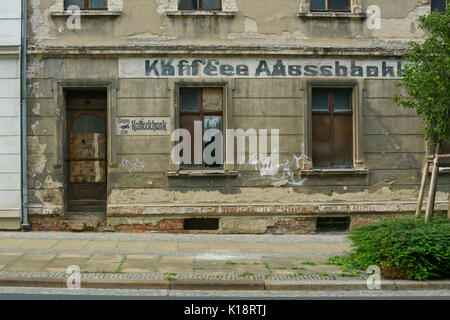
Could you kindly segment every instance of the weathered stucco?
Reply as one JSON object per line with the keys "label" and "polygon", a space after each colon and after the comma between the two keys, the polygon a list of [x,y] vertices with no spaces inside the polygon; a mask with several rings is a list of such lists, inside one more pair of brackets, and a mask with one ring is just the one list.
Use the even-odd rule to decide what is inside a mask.
{"label": "weathered stucco", "polygon": [[[86,227],[83,223],[72,226],[66,224],[64,153],[65,113],[61,86],[71,82],[86,86],[96,82],[110,84],[108,111],[116,117],[171,117],[174,103],[173,79],[120,77],[119,60],[123,58],[149,58],[171,56],[179,58],[208,57],[243,59],[302,57],[318,59],[391,59],[400,57],[408,51],[408,41],[422,39],[424,32],[418,28],[418,17],[428,11],[428,1],[352,0],[352,18],[312,17],[305,18],[297,15],[308,11],[308,1],[298,0],[269,1],[253,0],[224,0],[224,14],[177,14],[177,1],[169,0],[144,1],[109,1],[111,15],[81,15],[81,30],[72,30],[67,27],[61,0],[31,0],[29,4],[30,28],[28,71],[28,132],[30,212],[37,229],[82,229]],[[108,135],[114,137],[107,169],[108,196],[107,219],[89,227],[126,231],[133,230],[133,225],[141,231],[180,231],[185,217],[221,217],[219,232],[231,233],[298,232],[313,232],[316,215],[353,215],[352,226],[362,222],[361,214],[393,215],[411,212],[414,208],[426,145],[422,135],[422,120],[412,111],[399,108],[390,100],[395,88],[395,79],[357,79],[354,84],[361,89],[358,95],[358,165],[361,170],[353,174],[323,175],[302,175],[294,160],[302,155],[309,138],[305,128],[307,93],[303,78],[254,78],[228,79],[230,97],[230,128],[281,129],[280,145],[281,161],[288,164],[278,176],[265,177],[252,166],[235,168],[236,174],[228,176],[178,177],[170,171],[170,140],[168,136],[115,136],[115,127],[109,128]],[[369,30],[363,15],[369,5],[379,5],[381,9],[381,29]],[[443,174],[439,179],[438,208],[442,211],[450,190],[449,176]]]}
{"label": "weathered stucco", "polygon": [[[252,45],[320,46],[361,47],[387,48],[406,46],[408,41],[421,36],[422,32],[417,27],[417,17],[427,12],[428,5],[426,1],[412,0],[405,0],[400,3],[383,0],[366,1],[352,0],[352,13],[358,14],[364,13],[368,5],[377,5],[381,7],[382,30],[368,30],[365,19],[301,19],[296,14],[308,10],[309,0],[283,0],[281,4],[277,1],[266,1],[262,7],[257,0],[225,0],[223,6],[225,12],[235,13],[230,16],[173,16],[168,13],[177,11],[177,1],[168,0],[148,1],[129,1],[125,4],[120,0],[109,1],[109,12],[119,12],[120,16],[81,16],[81,30],[70,30],[66,24],[68,16],[59,16],[54,14],[62,11],[62,0],[32,0],[29,5],[31,30],[34,39],[39,40],[39,47],[44,48],[49,45],[90,45],[94,46],[111,45],[184,45],[196,43],[212,46],[253,44]],[[301,39],[301,43],[292,42]]]}

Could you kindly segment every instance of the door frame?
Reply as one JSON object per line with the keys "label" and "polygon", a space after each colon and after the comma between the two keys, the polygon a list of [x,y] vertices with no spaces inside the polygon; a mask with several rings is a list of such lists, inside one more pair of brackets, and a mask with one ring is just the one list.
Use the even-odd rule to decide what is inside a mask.
{"label": "door frame", "polygon": [[107,119],[107,112],[106,107],[103,110],[95,108],[96,109],[76,109],[70,109],[66,106],[66,111],[68,115],[66,126],[67,130],[66,134],[67,138],[65,165],[67,169],[65,172],[67,184],[66,192],[68,204],[68,208],[75,206],[89,206],[87,205],[75,205],[74,202],[85,203],[91,201],[93,206],[97,206],[100,203],[105,203],[106,208],[106,194],[104,194],[105,198],[104,200],[100,199],[93,200],[83,199],[85,200],[72,198],[75,185],[79,182],[71,182],[71,165],[74,160],[71,155],[71,148],[70,137],[73,131],[73,125],[75,120],[82,115],[90,114],[101,118],[104,126],[104,134],[107,138],[104,142],[105,150],[105,159],[103,160],[105,163],[105,171],[104,182],[87,182],[86,185],[93,185],[103,184],[105,193],[107,192],[107,175],[108,171],[107,162],[107,140],[108,136]]}
{"label": "door frame", "polygon": [[114,78],[112,79],[94,80],[76,79],[56,81],[54,84],[54,103],[56,107],[56,124],[54,128],[54,146],[53,150],[54,162],[53,166],[55,171],[59,172],[63,179],[63,185],[60,189],[62,193],[64,216],[68,211],[68,199],[67,195],[68,181],[68,171],[67,164],[65,160],[68,151],[67,122],[67,113],[65,93],[68,89],[106,89],[107,95],[106,122],[106,133],[107,137],[106,146],[106,168],[107,194],[109,189],[108,178],[109,169],[117,167],[116,152],[116,139],[113,128],[115,124],[117,98],[118,80]]}

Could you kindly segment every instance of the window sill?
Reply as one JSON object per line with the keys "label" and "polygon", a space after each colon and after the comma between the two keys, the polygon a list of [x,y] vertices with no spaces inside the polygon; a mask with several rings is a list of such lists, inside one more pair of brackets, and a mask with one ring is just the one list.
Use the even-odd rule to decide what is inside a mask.
{"label": "window sill", "polygon": [[366,18],[366,14],[365,13],[361,13],[339,12],[300,12],[299,14],[298,12],[298,17],[302,19],[347,19],[362,20]]}
{"label": "window sill", "polygon": [[[112,16],[112,17],[121,15],[121,12],[116,11],[98,10],[80,10],[79,13],[80,16]],[[49,13],[51,14],[49,15],[58,17],[59,16],[70,16],[74,15],[73,11],[54,11]]]}
{"label": "window sill", "polygon": [[210,177],[218,176],[229,177],[227,176],[233,177],[238,175],[238,171],[236,171],[214,170],[181,170],[177,171],[170,171],[165,173],[169,177]]}
{"label": "window sill", "polygon": [[197,16],[212,16],[229,17],[233,17],[237,14],[236,13],[235,11],[166,11],[166,15],[170,17],[176,17]]}
{"label": "window sill", "polygon": [[303,176],[310,176],[317,175],[315,176],[332,175],[366,175],[370,172],[366,169],[313,169],[311,170],[301,170],[300,173]]}

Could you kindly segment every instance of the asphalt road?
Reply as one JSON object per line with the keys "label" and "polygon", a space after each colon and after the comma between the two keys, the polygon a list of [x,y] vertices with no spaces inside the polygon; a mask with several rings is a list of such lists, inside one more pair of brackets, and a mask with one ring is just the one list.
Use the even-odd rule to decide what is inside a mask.
{"label": "asphalt road", "polygon": [[0,300],[319,300],[415,300],[450,300],[450,292],[446,290],[385,291],[276,291],[212,291],[150,290],[86,289],[71,290],[67,289],[35,288],[22,288],[0,287]]}

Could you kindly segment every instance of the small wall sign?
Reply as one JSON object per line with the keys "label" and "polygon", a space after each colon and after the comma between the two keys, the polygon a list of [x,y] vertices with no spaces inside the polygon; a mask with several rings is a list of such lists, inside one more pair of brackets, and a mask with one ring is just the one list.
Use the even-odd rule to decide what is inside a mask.
{"label": "small wall sign", "polygon": [[140,136],[155,135],[169,135],[171,134],[169,118],[167,117],[126,117],[117,117],[116,126],[117,129],[116,134],[121,136],[132,135]]}

